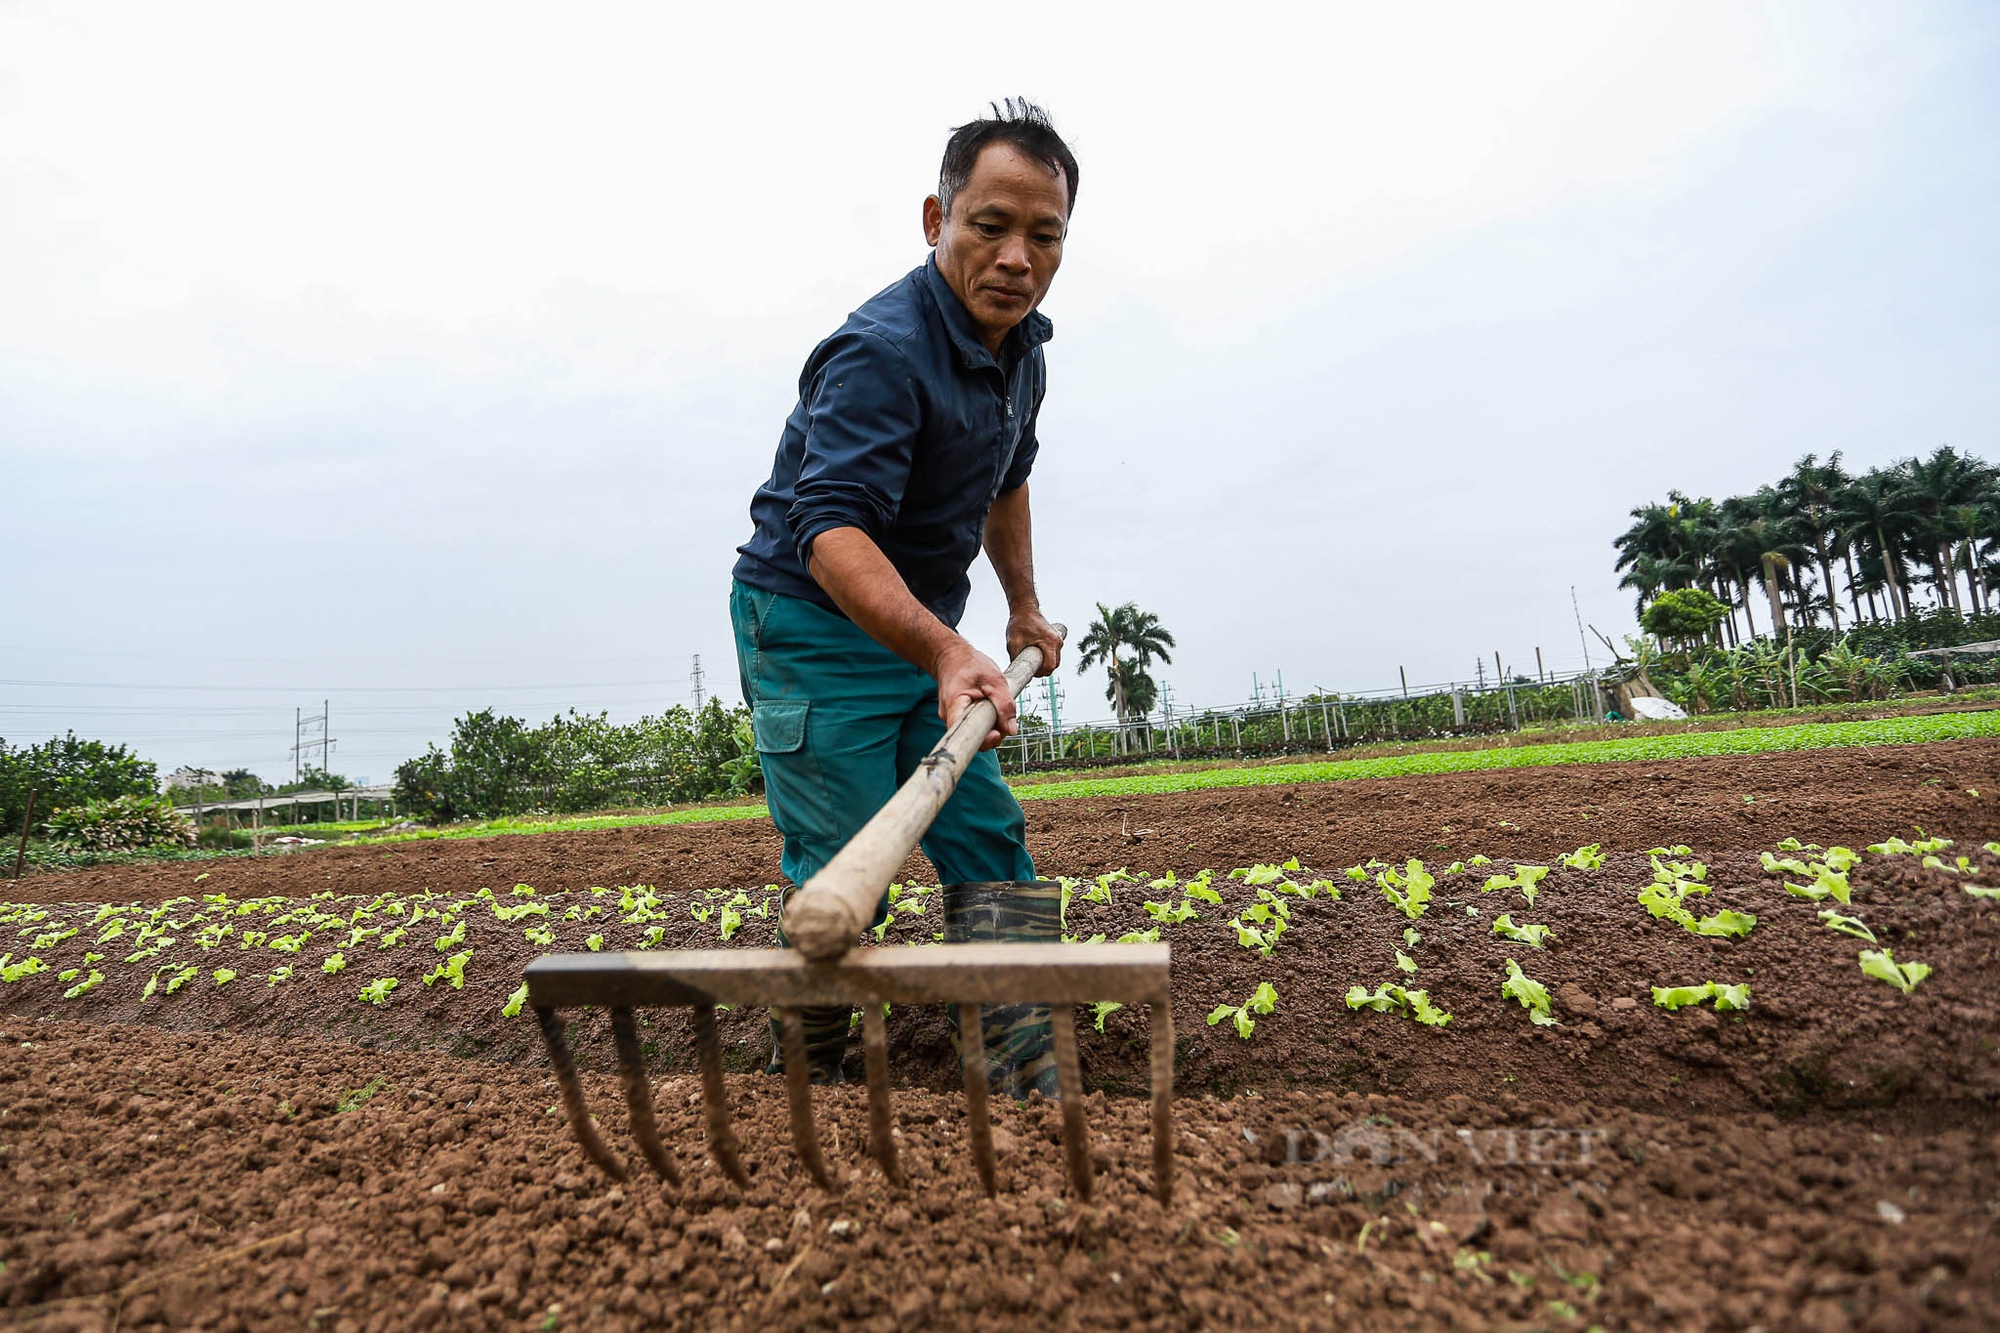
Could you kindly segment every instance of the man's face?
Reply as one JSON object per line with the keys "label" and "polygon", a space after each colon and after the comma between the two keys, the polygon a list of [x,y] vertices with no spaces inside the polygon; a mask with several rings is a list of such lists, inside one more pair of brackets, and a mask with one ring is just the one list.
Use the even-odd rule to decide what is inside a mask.
{"label": "man's face", "polygon": [[936,264],[950,287],[985,332],[988,350],[996,350],[1005,334],[1041,303],[1061,262],[1068,207],[1067,181],[1062,173],[1006,144],[990,144],[980,153],[966,185],[952,199],[950,217],[945,216],[935,195],[923,205],[926,240],[936,248]]}

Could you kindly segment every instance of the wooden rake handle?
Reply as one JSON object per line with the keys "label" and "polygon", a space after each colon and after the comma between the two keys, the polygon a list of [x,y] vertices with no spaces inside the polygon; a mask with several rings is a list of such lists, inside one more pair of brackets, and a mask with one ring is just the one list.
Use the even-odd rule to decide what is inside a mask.
{"label": "wooden rake handle", "polygon": [[[831,961],[846,954],[870,920],[883,892],[953,792],[962,774],[997,721],[997,707],[989,700],[981,700],[970,706],[892,797],[821,870],[788,899],[782,927],[793,946],[811,962]],[[1031,644],[1008,665],[1004,678],[1016,697],[1042,666],[1043,653]],[[1066,626],[1053,625],[1058,637],[1067,638]]]}

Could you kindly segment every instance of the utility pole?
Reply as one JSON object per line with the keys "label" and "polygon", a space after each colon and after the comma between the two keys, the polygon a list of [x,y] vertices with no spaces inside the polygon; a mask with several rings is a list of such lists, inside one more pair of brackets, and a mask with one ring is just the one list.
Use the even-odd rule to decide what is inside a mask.
{"label": "utility pole", "polygon": [[1587,673],[1592,670],[1589,647],[1584,632],[1577,600],[1575,586],[1571,585],[1573,612],[1576,619],[1580,642],[1582,646]]}
{"label": "utility pole", "polygon": [[698,715],[702,708],[704,700],[703,670],[699,653],[693,655],[691,674],[692,691],[695,711]]}
{"label": "utility pole", "polygon": [[1542,650],[1537,646],[1535,651],[1537,660],[1538,678],[1542,684],[1547,685],[1547,676],[1543,661]]}
{"label": "utility pole", "polygon": [[294,784],[298,783],[300,779],[301,746],[302,738],[302,709],[295,707],[295,743],[292,749],[294,760]]}
{"label": "utility pole", "polygon": [[1062,739],[1062,731],[1060,717],[1060,706],[1061,694],[1054,672],[1044,678],[1051,731],[1058,754],[1060,751]]}

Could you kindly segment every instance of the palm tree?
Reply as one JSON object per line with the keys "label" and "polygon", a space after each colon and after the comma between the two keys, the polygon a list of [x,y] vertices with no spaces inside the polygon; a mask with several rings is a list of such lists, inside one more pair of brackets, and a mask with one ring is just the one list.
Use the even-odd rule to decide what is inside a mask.
{"label": "palm tree", "polygon": [[[1145,669],[1155,658],[1171,664],[1169,649],[1178,645],[1153,613],[1141,611],[1135,603],[1129,602],[1113,608],[1099,602],[1097,616],[1078,645],[1078,673],[1103,664],[1109,678],[1107,694],[1120,724],[1119,753],[1125,750],[1124,724],[1132,714],[1151,710],[1151,690],[1142,710],[1136,693],[1153,684]],[[1129,651],[1130,659],[1121,658],[1120,651]],[[1139,677],[1144,677],[1144,687],[1139,686]]]}
{"label": "palm tree", "polygon": [[1980,461],[1960,455],[1948,444],[1937,449],[1928,459],[1912,459],[1904,465],[1911,510],[1922,520],[1916,526],[1922,557],[1931,567],[1941,603],[1963,613],[1964,608],[1958,593],[1954,560],[1946,553],[1957,535],[1947,515],[1958,505],[1976,505],[1992,493],[1994,469]]}
{"label": "palm tree", "polygon": [[[1765,486],[1752,497],[1740,497],[1722,502],[1726,525],[1722,534],[1722,543],[1736,569],[1758,568],[1771,612],[1774,635],[1786,622],[1779,586],[1780,572],[1789,572],[1794,561],[1805,558],[1806,550],[1780,496],[1773,487]],[[1748,583],[1746,579],[1744,607],[1749,617]]]}
{"label": "palm tree", "polygon": [[1836,449],[1824,464],[1818,464],[1815,454],[1809,453],[1799,459],[1791,473],[1779,483],[1778,492],[1793,509],[1799,530],[1810,539],[1823,581],[1826,605],[1831,614],[1834,631],[1839,634],[1841,627],[1829,550],[1829,539],[1835,532],[1834,499],[1851,480],[1841,465],[1841,453]]}
{"label": "palm tree", "polygon": [[[1835,498],[1835,513],[1849,540],[1873,538],[1872,554],[1879,560],[1881,576],[1893,618],[1906,619],[1910,613],[1910,605],[1900,577],[1900,553],[1894,539],[1900,538],[1910,512],[1909,499],[1901,484],[1901,476],[1898,470],[1873,470],[1849,483]],[[1867,555],[1872,552],[1863,552],[1863,571],[1867,574]]]}

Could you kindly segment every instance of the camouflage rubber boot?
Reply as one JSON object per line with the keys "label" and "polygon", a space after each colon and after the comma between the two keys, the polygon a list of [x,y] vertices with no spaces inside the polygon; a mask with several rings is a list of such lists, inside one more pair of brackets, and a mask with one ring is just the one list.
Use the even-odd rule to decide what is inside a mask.
{"label": "camouflage rubber boot", "polygon": [[[800,1010],[811,1080],[815,1085],[841,1084],[845,1082],[842,1067],[856,1010],[843,1006],[807,1006]],[[772,1046],[765,1072],[775,1076],[783,1073],[783,1050],[781,1026],[774,1013],[766,1018]],[[780,923],[775,932],[777,945],[784,949],[791,946]],[[781,923],[785,895],[781,894],[778,911]]]}
{"label": "camouflage rubber boot", "polygon": [[[1056,881],[1017,881],[954,884],[943,886],[946,943],[993,942],[1053,943],[1061,940],[1061,890]],[[1044,1004],[982,1005],[981,1017],[990,1091],[1020,1100],[1036,1090],[1051,1100],[1059,1097],[1049,1006]],[[958,1005],[947,1006],[955,1048],[962,1052]]]}

